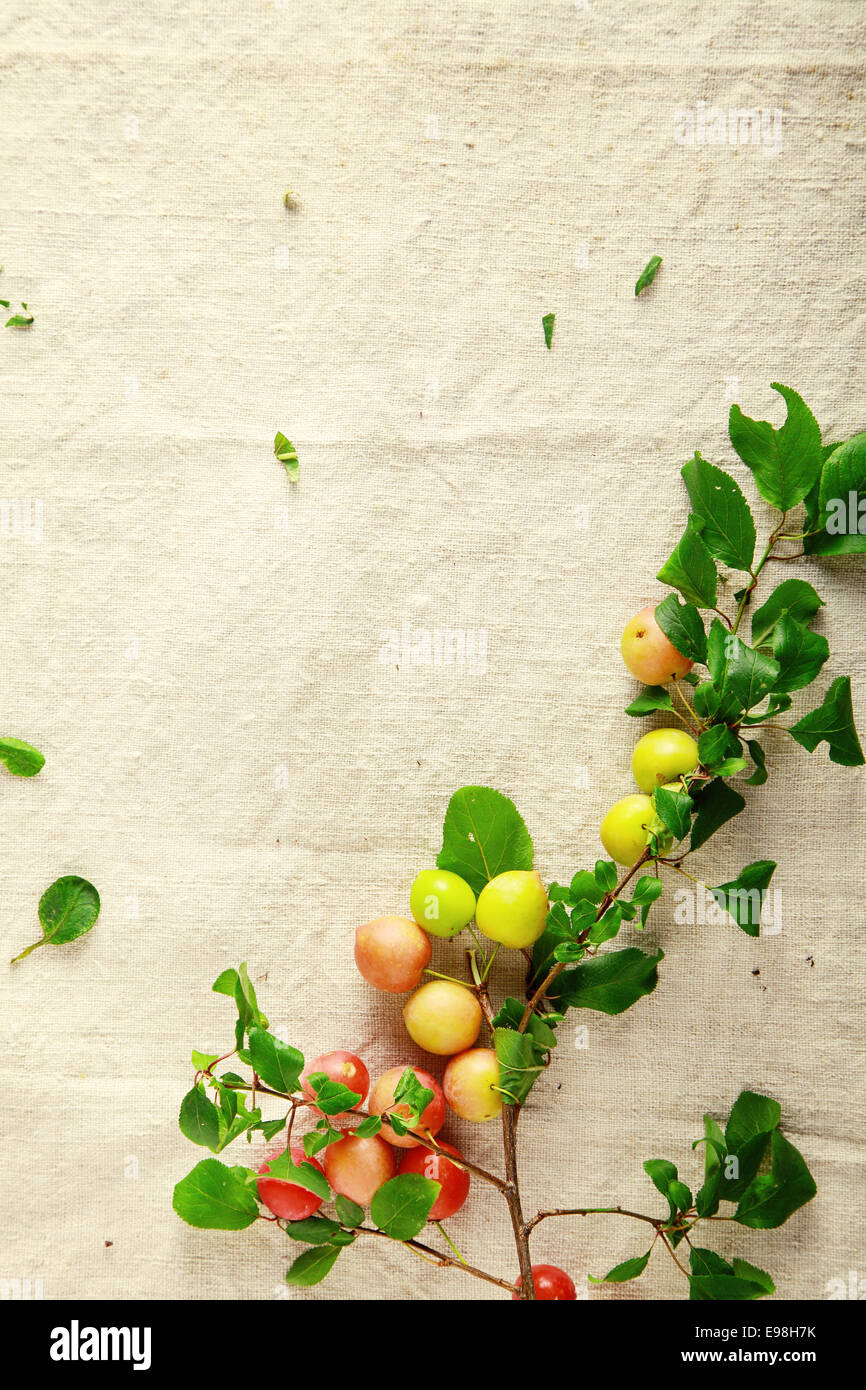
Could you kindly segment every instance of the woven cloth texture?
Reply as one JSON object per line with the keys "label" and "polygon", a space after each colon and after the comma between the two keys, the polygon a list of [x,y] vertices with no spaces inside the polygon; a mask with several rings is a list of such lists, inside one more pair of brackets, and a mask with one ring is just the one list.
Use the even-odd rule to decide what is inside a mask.
{"label": "woven cloth texture", "polygon": [[[441,1069],[405,1038],[398,998],[373,993],[352,964],[353,927],[384,912],[406,913],[413,874],[434,861],[449,794],[471,782],[511,795],[530,827],[541,873],[561,880],[598,857],[601,814],[630,789],[632,742],[652,725],[623,715],[636,688],[617,651],[625,620],[665,592],[653,576],[680,536],[688,501],[678,471],[696,448],[734,471],[767,535],[771,517],[726,437],[729,403],[781,424],[775,380],[800,390],[831,440],[863,429],[863,6],[835,2],[422,0],[148,0],[5,2],[0,10],[4,298],[29,303],[35,325],[2,333],[2,728],[45,752],[45,771],[32,781],[0,774],[4,960],[38,935],[37,899],[54,877],[78,872],[99,887],[102,915],[89,936],[3,970],[2,1278],[40,1280],[44,1298],[500,1299],[501,1292],[377,1242],[359,1240],[317,1290],[286,1290],[287,1242],[267,1226],[236,1234],[192,1230],[171,1211],[172,1186],[202,1157],[176,1127],[191,1051],[232,1045],[232,1004],[209,989],[223,968],[245,959],[272,1025],[309,1056],[348,1045],[376,1071],[411,1060]],[[781,928],[754,941],[731,925],[678,924],[672,890],[637,943],[666,951],[657,991],[621,1017],[574,1013],[520,1123],[525,1206],[611,1204],[659,1210],[641,1161],[666,1156],[697,1186],[703,1111],[722,1119],[744,1086],[772,1095],[819,1182],[816,1200],[775,1233],[720,1227],[717,1248],[771,1270],[783,1297],[817,1299],[863,1264],[864,775],[768,734],[769,782],[700,855],[700,877],[719,884],[755,858],[777,859]],[[591,1299],[685,1297],[685,1280],[661,1251],[640,1283],[597,1289],[586,1278],[646,1248],[641,1229],[615,1217],[542,1224],[533,1256],[566,1267]],[[832,659],[794,712],[811,708],[834,675],[850,673],[864,730],[864,567],[846,559],[771,566],[766,586],[796,572],[817,586]],[[449,1230],[467,1258],[504,1276],[517,1273],[505,1204],[478,1184]],[[483,1164],[501,1164],[498,1127],[451,1122],[445,1133]],[[271,450],[277,428],[297,446],[301,479],[294,489]],[[665,258],[652,288],[636,300],[635,279],[653,252]],[[708,144],[715,107],[735,138]],[[552,351],[545,350],[541,316],[556,312]],[[444,943],[435,956],[447,973],[461,951]],[[760,112],[753,141],[735,113]]]}

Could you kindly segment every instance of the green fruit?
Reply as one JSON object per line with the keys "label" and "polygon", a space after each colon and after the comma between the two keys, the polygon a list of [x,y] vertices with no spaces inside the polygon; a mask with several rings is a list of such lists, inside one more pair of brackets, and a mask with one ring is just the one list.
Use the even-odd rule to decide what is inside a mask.
{"label": "green fruit", "polygon": [[421,871],[414,881],[410,894],[410,905],[414,920],[430,934],[443,938],[455,937],[473,919],[476,907],[475,895],[467,882],[455,873],[445,870],[434,869]]}
{"label": "green fruit", "polygon": [[548,910],[547,893],[537,872],[514,870],[498,875],[486,884],[478,898],[476,920],[479,930],[490,939],[512,948],[523,949],[533,944],[544,932]]}
{"label": "green fruit", "polygon": [[699,763],[698,743],[684,730],[673,728],[663,728],[654,730],[644,735],[635,746],[632,758],[632,769],[635,780],[643,792],[648,793],[679,776],[693,772]]}
{"label": "green fruit", "polygon": [[600,834],[605,850],[611,858],[621,865],[632,866],[648,846],[648,831],[656,821],[656,813],[652,798],[643,794],[631,794],[621,799],[610,808],[601,823]]}

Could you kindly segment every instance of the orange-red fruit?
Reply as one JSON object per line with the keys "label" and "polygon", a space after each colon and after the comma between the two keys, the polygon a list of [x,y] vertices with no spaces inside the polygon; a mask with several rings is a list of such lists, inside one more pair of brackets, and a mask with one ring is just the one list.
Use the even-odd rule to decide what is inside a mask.
{"label": "orange-red fruit", "polygon": [[[322,1203],[322,1198],[302,1187],[281,1179],[258,1179],[257,1187],[260,1200],[275,1216],[292,1221],[307,1218],[316,1212]],[[323,1173],[321,1165],[313,1159],[307,1159],[303,1148],[299,1146],[291,1148],[291,1157],[296,1166],[306,1161]],[[286,1150],[277,1148],[264,1161],[258,1171],[261,1175],[270,1171],[270,1162]]]}
{"label": "orange-red fruit", "polygon": [[363,977],[376,988],[392,993],[406,992],[418,986],[431,955],[430,938],[414,920],[396,916],[380,917],[357,928],[355,936],[355,961]]}
{"label": "orange-red fruit", "polygon": [[375,1192],[395,1174],[395,1159],[393,1150],[377,1136],[361,1138],[351,1134],[326,1148],[323,1157],[325,1175],[334,1191],[363,1206],[368,1206]]}
{"label": "orange-red fruit", "polygon": [[[370,1083],[369,1073],[363,1062],[355,1055],[343,1050],[336,1050],[329,1053],[321,1055],[308,1065],[301,1079],[302,1090],[307,1099],[314,1100],[315,1094],[307,1082],[307,1077],[312,1074],[325,1073],[331,1081],[343,1084],[361,1097],[351,1109],[358,1109],[368,1095]],[[309,1107],[318,1114],[322,1113],[316,1105]]]}
{"label": "orange-red fruit", "polygon": [[693,662],[682,655],[669,640],[655,620],[655,606],[648,606],[635,615],[625,627],[621,641],[621,648],[624,661],[631,673],[644,683],[650,685],[666,683],[674,677],[681,678],[691,670]]}
{"label": "orange-red fruit", "polygon": [[[570,1277],[561,1269],[554,1266],[540,1264],[532,1266],[533,1284],[537,1301],[576,1301],[577,1297],[575,1286]],[[522,1286],[522,1278],[518,1277],[515,1284],[519,1290]],[[514,1294],[512,1298],[514,1302],[519,1299],[519,1294]]]}
{"label": "orange-red fruit", "polygon": [[[368,1109],[370,1114],[382,1115],[386,1110],[404,1118],[411,1114],[409,1106],[404,1102],[394,1105],[395,1090],[407,1067],[398,1066],[388,1070],[376,1082],[370,1094]],[[446,1113],[445,1100],[441,1086],[429,1073],[417,1067],[411,1067],[412,1071],[419,1082],[434,1093],[433,1099],[421,1114],[419,1121],[411,1124],[411,1130],[434,1136],[443,1125]],[[408,1133],[399,1137],[385,1121],[380,1136],[394,1147],[409,1149],[418,1146],[418,1140]]]}
{"label": "orange-red fruit", "polygon": [[[468,1195],[470,1184],[470,1174],[452,1162],[442,1154],[418,1147],[401,1156],[398,1167],[398,1174],[415,1173],[439,1183],[441,1190],[428,1217],[428,1221],[440,1221],[450,1217],[462,1207]],[[459,1151],[451,1145],[443,1141],[438,1141],[441,1148],[459,1158]]]}

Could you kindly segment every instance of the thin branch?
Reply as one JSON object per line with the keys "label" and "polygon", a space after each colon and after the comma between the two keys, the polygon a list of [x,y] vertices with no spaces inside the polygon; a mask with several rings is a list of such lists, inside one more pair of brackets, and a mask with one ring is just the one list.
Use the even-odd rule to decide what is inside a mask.
{"label": "thin branch", "polygon": [[385,1232],[371,1227],[362,1226],[355,1228],[357,1233],[383,1238],[404,1246],[427,1259],[432,1258],[439,1267],[453,1268],[514,1293],[519,1292],[515,1284],[500,1278],[416,1240],[396,1241]]}

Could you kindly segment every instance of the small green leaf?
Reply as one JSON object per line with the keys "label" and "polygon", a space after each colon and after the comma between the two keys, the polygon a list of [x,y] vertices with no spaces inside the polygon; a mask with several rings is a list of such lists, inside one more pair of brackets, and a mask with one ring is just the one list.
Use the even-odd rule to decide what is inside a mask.
{"label": "small green leaf", "polygon": [[688,659],[704,665],[707,655],[707,640],[704,625],[697,607],[689,603],[681,604],[676,594],[669,594],[656,606],[654,614],[656,622],[677,650]]}
{"label": "small green leaf", "polygon": [[361,1138],[372,1137],[380,1133],[382,1126],[382,1120],[377,1114],[366,1118],[358,1125],[355,1131],[356,1135]]}
{"label": "small green leaf", "polygon": [[755,1177],[750,1186],[742,1196],[733,1218],[737,1223],[756,1229],[770,1229],[781,1225],[798,1209],[813,1197],[818,1189],[802,1155],[776,1128],[771,1136],[771,1173]]}
{"label": "small green leaf", "polygon": [[332,1081],[325,1073],[309,1073],[304,1080],[314,1094],[316,1106],[324,1115],[335,1116],[352,1110],[361,1100],[361,1096],[342,1083]]}
{"label": "small green leaf", "polygon": [[254,1192],[255,1174],[249,1169],[238,1166],[229,1168],[214,1158],[200,1161],[191,1172],[174,1187],[173,1208],[186,1223],[199,1228],[230,1230],[243,1230],[259,1217],[259,1208]]}
{"label": "small green leaf", "polygon": [[730,412],[729,429],[731,443],[742,460],[753,472],[757,486],[764,499],[782,512],[788,511],[805,498],[821,472],[823,461],[819,427],[807,406],[795,390],[773,382],[770,387],[782,396],[787,406],[787,420],[778,431],[770,423],[746,417],[737,405],[733,405]]}
{"label": "small green leaf", "polygon": [[26,742],[10,737],[1,737],[0,742],[0,762],[4,763],[10,773],[15,776],[30,777],[37,775],[44,765],[45,759],[41,753]]}
{"label": "small green leaf", "polygon": [[219,1114],[216,1107],[206,1094],[203,1086],[200,1084],[193,1087],[183,1099],[180,1109],[179,1126],[183,1134],[194,1143],[214,1150],[219,1142]]}
{"label": "small green leaf", "polygon": [[337,1214],[343,1226],[353,1228],[357,1227],[363,1221],[364,1213],[362,1207],[341,1194],[337,1194],[335,1198],[335,1206]]}
{"label": "small green leaf", "polygon": [[786,610],[780,617],[773,631],[773,656],[779,665],[779,673],[773,687],[774,691],[787,692],[805,687],[813,681],[830,654],[828,642],[823,636],[813,632],[804,624],[795,619]]}
{"label": "small green leaf", "polygon": [[636,948],[630,947],[623,950],[605,952],[562,973],[549,987],[548,996],[562,1007],[589,1008],[610,1015],[618,1015],[655,989],[658,981],[657,967],[665,955],[660,949],[655,955],[648,955]]}
{"label": "small green leaf", "polygon": [[690,795],[677,791],[671,791],[659,785],[652,796],[658,817],[666,828],[671,831],[676,841],[680,840],[688,833],[691,822],[691,814],[694,804]]}
{"label": "small green leaf", "polygon": [[653,283],[657,272],[662,262],[662,257],[658,255],[653,255],[648,262],[638,278],[635,287],[635,296],[637,297],[642,291]]}
{"label": "small green leaf", "polygon": [[594,874],[596,885],[606,893],[611,891],[616,887],[617,879],[617,870],[615,865],[612,861],[600,859],[596,861]]}
{"label": "small green leaf", "polygon": [[289,440],[281,432],[277,432],[274,443],[274,452],[277,459],[284,465],[290,480],[294,483],[298,482],[299,468],[299,462],[296,450]]}
{"label": "small green leaf", "polygon": [[670,694],[661,686],[646,686],[639,696],[626,708],[625,713],[634,717],[641,717],[658,710],[672,710],[673,706]]}
{"label": "small green leaf", "polygon": [[253,1026],[248,1030],[249,1047],[253,1068],[268,1087],[290,1094],[297,1089],[304,1066],[304,1057],[300,1052],[261,1028]]}
{"label": "small green leaf", "polygon": [[324,1174],[311,1163],[305,1160],[296,1165],[288,1148],[280,1154],[268,1159],[268,1176],[273,1179],[288,1182],[312,1193],[324,1201],[330,1200],[331,1188]]}
{"label": "small green leaf", "polygon": [[680,591],[688,603],[706,608],[712,608],[716,605],[718,576],[715,563],[700,534],[694,516],[690,515],[683,535],[675,550],[659,571],[657,577],[661,581]]}
{"label": "small green leaf", "polygon": [[726,724],[715,724],[706,729],[698,736],[698,752],[700,763],[711,771],[731,753],[739,749],[739,743]]}
{"label": "small green leaf", "polygon": [[340,1253],[340,1247],[332,1245],[315,1246],[302,1253],[291,1265],[285,1277],[285,1282],[290,1285],[300,1287],[312,1287],[323,1281],[335,1263]]}
{"label": "small green leaf", "polygon": [[762,786],[768,779],[765,755],[762,745],[756,740],[746,740],[746,745],[755,767],[755,771],[750,777],[745,779],[746,785]]}
{"label": "small green leaf", "polygon": [[859,766],[865,762],[854,724],[850,677],[838,677],[831,684],[820,707],[805,716],[790,727],[789,731],[796,740],[811,753],[823,740],[828,742],[830,760],[840,765]]}
{"label": "small green leaf", "polygon": [[759,1136],[767,1136],[778,1127],[781,1119],[781,1108],[778,1102],[773,1099],[744,1089],[740,1094],[732,1107],[726,1127],[724,1139],[727,1152],[738,1153],[745,1145]]}
{"label": "small green leaf", "polygon": [[536,1042],[531,1036],[506,1027],[499,1027],[494,1030],[494,1045],[500,1069],[500,1084],[503,1102],[507,1104],[522,1104],[544,1067]]}
{"label": "small green leaf", "polygon": [[866,552],[866,433],[861,433],[834,449],[824,462],[819,485],[819,507],[807,508],[807,530],[817,530],[816,535],[806,535],[803,548],[810,554],[834,555]]}
{"label": "small green leaf", "polygon": [[730,567],[747,572],[753,563],[756,538],[755,526],[750,509],[738,484],[728,473],[705,460],[697,451],[693,458],[681,471],[688,490],[693,512],[701,523],[701,536],[711,554]]}
{"label": "small green leaf", "polygon": [[751,621],[752,646],[759,647],[768,642],[782,613],[787,611],[797,621],[808,623],[823,603],[813,587],[805,581],[796,578],[786,580],[779,584],[762,606],[753,613]]}
{"label": "small green leaf", "polygon": [[765,895],[776,866],[775,861],[761,860],[747,865],[735,880],[710,889],[719,905],[729,913],[745,933],[755,938],[759,935],[760,917]]}
{"label": "small green leaf", "polygon": [[441,1190],[439,1183],[416,1174],[407,1173],[391,1179],[381,1186],[373,1196],[370,1208],[371,1218],[377,1227],[395,1240],[404,1241],[412,1239],[424,1229],[433,1206]]}
{"label": "small green leaf", "polygon": [[699,791],[695,790],[696,815],[692,825],[690,840],[690,850],[695,850],[703,844],[725,823],[743,810],[745,806],[745,799],[720,778],[714,778]]}
{"label": "small green leaf", "polygon": [[490,879],[509,870],[531,870],[533,865],[533,845],[527,829],[513,802],[493,789],[476,786],[468,786],[460,789],[451,797],[443,825],[443,845],[436,861],[437,867],[453,871],[466,880],[477,895]]}
{"label": "small green leaf", "polygon": [[742,709],[747,711],[759,703],[774,687],[779,675],[779,666],[776,661],[755,650],[726,628],[719,620],[715,619],[711,627],[708,639],[707,665],[714,684],[720,691],[732,693]]}
{"label": "small green leaf", "polygon": [[319,1216],[312,1216],[307,1218],[288,1222],[285,1228],[286,1233],[291,1239],[312,1245],[321,1245],[330,1243],[333,1237],[341,1228],[338,1222]]}
{"label": "small green leaf", "polygon": [[637,881],[631,901],[638,906],[644,906],[649,905],[659,897],[664,889],[660,878],[649,875],[640,877]]}
{"label": "small green leaf", "polygon": [[99,894],[93,885],[81,877],[72,875],[59,878],[44,892],[40,900],[38,910],[43,936],[13,959],[13,963],[26,957],[34,950],[46,944],[60,945],[71,942],[89,931],[97,920],[100,909]]}
{"label": "small green leaf", "polygon": [[651,1248],[644,1255],[626,1260],[617,1265],[602,1278],[597,1278],[591,1275],[586,1276],[592,1283],[623,1283],[637,1278],[645,1269],[651,1254]]}
{"label": "small green leaf", "polygon": [[551,349],[556,313],[547,313],[542,318],[544,336],[547,349]]}

